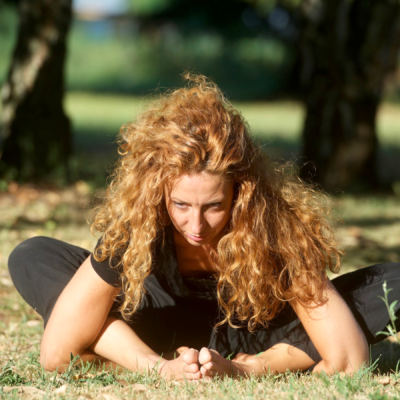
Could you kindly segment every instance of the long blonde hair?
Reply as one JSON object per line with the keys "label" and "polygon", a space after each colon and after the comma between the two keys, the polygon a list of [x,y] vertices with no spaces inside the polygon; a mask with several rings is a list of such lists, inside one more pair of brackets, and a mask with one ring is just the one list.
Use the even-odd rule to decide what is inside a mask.
{"label": "long blonde hair", "polygon": [[293,172],[269,163],[250,138],[248,126],[241,115],[226,99],[216,85],[203,76],[186,75],[189,83],[186,87],[172,91],[154,100],[134,121],[123,126],[119,138],[120,158],[111,180],[105,200],[97,209],[92,229],[103,233],[102,243],[94,257],[99,261],[123,253],[120,263],[122,268],[121,278],[125,299],[120,309],[125,319],[136,311],[142,299],[144,279],[151,272],[155,242],[170,221],[165,207],[164,186],[184,174],[204,171],[229,177],[235,183],[235,195],[231,218],[227,231],[218,244],[218,265],[219,275],[217,289],[219,305],[225,317],[220,323],[228,323],[234,326],[246,324],[251,331],[267,324],[283,307],[284,301],[296,299],[306,304],[312,301],[323,302],[323,289],[327,280],[325,271],[327,267],[334,271],[338,270],[340,253],[337,249],[332,230],[326,219],[326,210],[320,194],[304,183]]}

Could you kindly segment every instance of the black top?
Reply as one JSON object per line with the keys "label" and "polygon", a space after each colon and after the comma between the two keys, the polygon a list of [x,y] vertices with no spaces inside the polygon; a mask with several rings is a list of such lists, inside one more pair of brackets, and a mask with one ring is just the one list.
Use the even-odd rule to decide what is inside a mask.
{"label": "black top", "polygon": [[[153,254],[153,264],[151,274],[155,275],[164,289],[169,293],[177,297],[184,298],[195,298],[212,300],[216,299],[216,289],[217,281],[214,277],[208,278],[190,278],[182,277],[178,268],[176,252],[172,228],[170,226],[165,229],[165,240],[158,239],[155,243]],[[100,262],[96,261],[92,252],[91,257],[91,262],[93,267],[99,276],[106,282],[114,286],[119,286],[121,269],[117,266],[122,256],[122,253],[117,256],[112,258],[108,257],[104,261]],[[101,242],[101,238],[96,245],[95,252]]]}

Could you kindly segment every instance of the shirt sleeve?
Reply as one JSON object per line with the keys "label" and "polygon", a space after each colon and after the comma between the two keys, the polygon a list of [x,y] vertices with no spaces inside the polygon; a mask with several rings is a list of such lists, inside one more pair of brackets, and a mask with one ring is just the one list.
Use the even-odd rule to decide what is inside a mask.
{"label": "shirt sleeve", "polygon": [[102,262],[97,261],[94,257],[94,253],[98,248],[101,243],[101,239],[99,239],[94,251],[90,256],[90,260],[93,267],[97,274],[106,282],[111,285],[116,287],[120,286],[120,280],[121,266],[117,267],[118,264],[121,258],[121,255],[114,257],[108,257]]}

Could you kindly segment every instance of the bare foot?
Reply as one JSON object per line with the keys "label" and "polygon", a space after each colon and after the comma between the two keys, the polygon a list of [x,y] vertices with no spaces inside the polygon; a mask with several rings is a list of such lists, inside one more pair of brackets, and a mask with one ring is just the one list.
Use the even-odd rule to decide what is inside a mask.
{"label": "bare foot", "polygon": [[189,380],[198,380],[202,378],[198,361],[199,357],[199,352],[194,349],[188,349],[181,352],[179,356],[175,359],[167,361],[161,364],[158,370],[161,376],[167,379],[180,381]]}
{"label": "bare foot", "polygon": [[244,366],[239,362],[233,362],[222,357],[216,350],[206,348],[202,348],[199,354],[199,362],[201,365],[200,371],[202,375],[207,377],[224,376],[234,377],[247,375]]}

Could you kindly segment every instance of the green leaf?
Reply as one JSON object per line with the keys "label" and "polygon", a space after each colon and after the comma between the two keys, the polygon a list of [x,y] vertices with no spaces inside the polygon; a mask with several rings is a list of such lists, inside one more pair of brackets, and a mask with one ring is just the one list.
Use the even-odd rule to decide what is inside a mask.
{"label": "green leaf", "polygon": [[391,326],[388,326],[387,328],[390,335],[395,336],[396,334],[396,333]]}
{"label": "green leaf", "polygon": [[381,334],[386,336],[390,336],[391,335],[387,332],[383,331],[379,331],[375,334],[377,335],[381,335]]}
{"label": "green leaf", "polygon": [[394,301],[390,304],[389,310],[391,315],[391,318],[394,320],[398,319],[397,318],[395,315],[395,308],[398,302],[398,300],[396,300]]}

